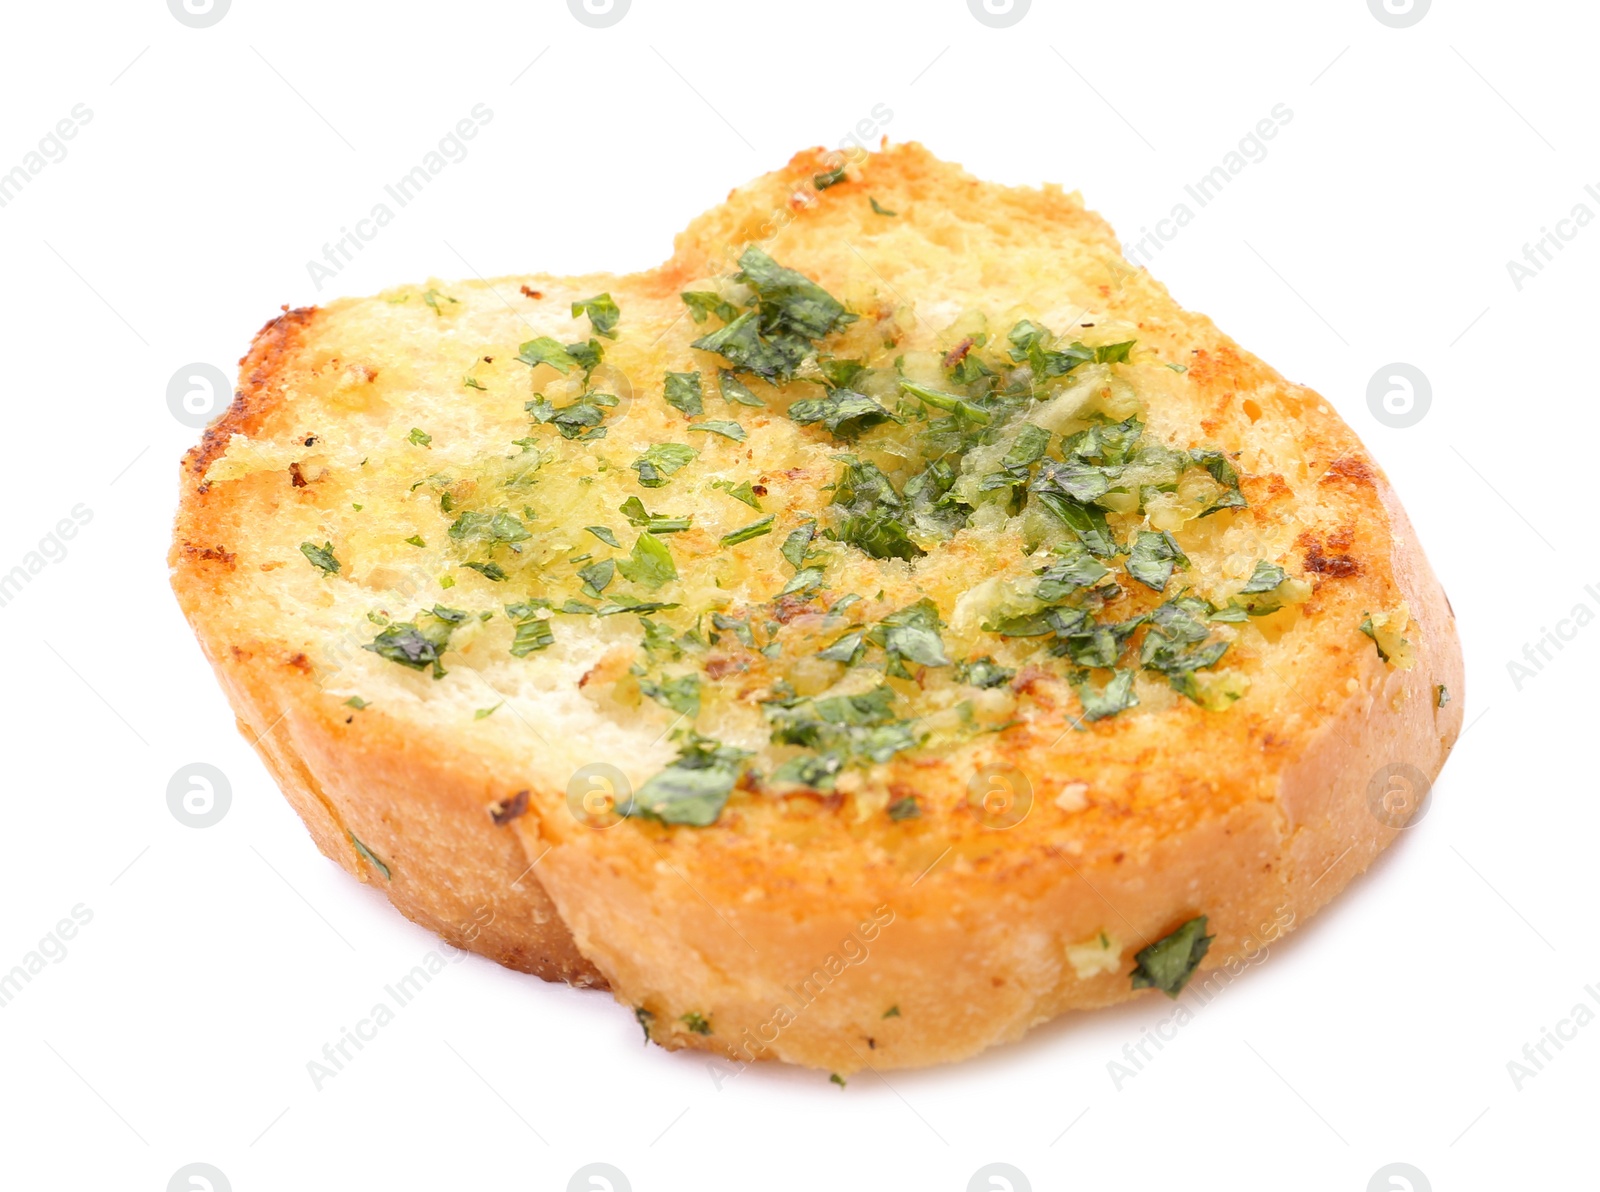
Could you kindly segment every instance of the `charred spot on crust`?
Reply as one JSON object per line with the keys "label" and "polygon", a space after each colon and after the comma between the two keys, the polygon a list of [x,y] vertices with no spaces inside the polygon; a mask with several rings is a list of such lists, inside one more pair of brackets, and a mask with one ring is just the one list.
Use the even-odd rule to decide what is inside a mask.
{"label": "charred spot on crust", "polygon": [[1351,456],[1342,456],[1332,461],[1319,482],[1325,484],[1348,480],[1358,485],[1371,486],[1375,475],[1373,467],[1362,459]]}
{"label": "charred spot on crust", "polygon": [[773,602],[772,617],[781,624],[785,624],[806,613],[812,613],[816,611],[811,605],[811,597],[795,594],[779,597]]}
{"label": "charred spot on crust", "polygon": [[725,677],[730,674],[745,671],[748,667],[748,663],[742,659],[720,655],[709,657],[705,664],[706,676],[714,681]]}
{"label": "charred spot on crust", "polygon": [[[304,329],[319,309],[313,306],[289,309],[286,305],[281,315],[267,322],[257,334],[248,353],[240,361],[241,368],[249,367],[245,387],[237,390],[227,411],[204,431],[200,444],[186,453],[185,464],[194,475],[202,477],[211,464],[226,448],[232,433],[247,433],[257,425],[273,405],[272,383],[285,356],[298,346]],[[207,486],[202,483],[199,491],[206,491]]]}
{"label": "charred spot on crust", "polygon": [[540,299],[544,296],[541,291],[534,290],[525,284],[520,287],[521,293],[528,298],[536,300]]}
{"label": "charred spot on crust", "polygon": [[531,791],[524,789],[508,799],[500,800],[490,804],[488,810],[493,823],[497,826],[504,826],[525,813]]}
{"label": "charred spot on crust", "polygon": [[291,462],[289,469],[291,484],[294,487],[304,487],[307,482],[302,473],[299,462]]}
{"label": "charred spot on crust", "polygon": [[307,656],[303,652],[298,652],[287,659],[286,664],[299,670],[303,673],[309,674],[312,668],[311,664]]}
{"label": "charred spot on crust", "polygon": [[1303,533],[1297,543],[1304,551],[1304,566],[1306,571],[1322,576],[1338,579],[1348,578],[1360,574],[1362,569],[1358,560],[1343,552],[1353,542],[1353,532],[1347,528],[1329,535],[1328,546],[1341,553],[1325,553],[1323,543],[1311,532]]}
{"label": "charred spot on crust", "polygon": [[943,367],[947,370],[956,368],[974,345],[975,341],[973,337],[967,336],[946,354],[943,360]]}
{"label": "charred spot on crust", "polygon": [[183,548],[185,555],[194,560],[209,562],[218,562],[229,568],[234,566],[237,556],[221,545],[199,547],[186,542]]}

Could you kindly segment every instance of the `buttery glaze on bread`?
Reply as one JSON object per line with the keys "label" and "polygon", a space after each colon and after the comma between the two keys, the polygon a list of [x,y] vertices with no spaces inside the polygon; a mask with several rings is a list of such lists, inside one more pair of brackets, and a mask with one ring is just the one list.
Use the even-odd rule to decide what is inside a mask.
{"label": "buttery glaze on bread", "polygon": [[1122,259],[1110,228],[1072,193],[988,185],[908,144],[846,163],[808,151],[693,222],[665,265],[639,274],[440,283],[284,312],[256,336],[232,407],[186,458],[171,562],[175,592],[249,737],[324,852],[445,939],[544,978],[609,987],[657,1043],[848,1072],[954,1061],[1055,1016],[1198,980],[1319,909],[1391,842],[1405,816],[1389,774],[1434,778],[1461,728],[1462,665],[1451,610],[1384,475],[1319,395],[1283,379]]}

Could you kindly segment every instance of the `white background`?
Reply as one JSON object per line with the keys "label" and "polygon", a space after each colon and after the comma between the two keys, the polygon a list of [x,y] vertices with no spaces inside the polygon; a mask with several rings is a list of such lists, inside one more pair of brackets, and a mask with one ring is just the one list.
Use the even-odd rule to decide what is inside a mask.
{"label": "white background", "polygon": [[[353,3],[241,0],[211,29],[185,28],[160,0],[7,5],[0,47],[0,172],[15,166],[78,103],[93,119],[0,213],[6,467],[0,573],[21,562],[76,504],[94,517],[0,614],[6,657],[6,814],[0,840],[0,972],[19,962],[78,903],[94,918],[0,1013],[0,1187],[162,1190],[185,1163],[213,1163],[235,1189],[562,1188],[584,1163],[613,1163],[636,1189],[963,1188],[984,1163],[1012,1163],[1035,1189],[1142,1187],[1362,1190],[1385,1163],[1412,1163],[1436,1190],[1591,1187],[1600,1023],[1585,1028],[1518,1090],[1506,1065],[1600,985],[1594,928],[1596,628],[1585,628],[1518,690],[1507,664],[1581,603],[1600,611],[1594,528],[1596,222],[1518,291],[1505,265],[1597,187],[1592,4],[1441,1],[1413,28],[1387,28],[1360,1],[1036,3],[1014,28],[985,28],[961,0],[777,3],[639,0],[614,28],[585,28],[560,0]],[[1389,472],[1454,603],[1467,652],[1466,731],[1422,821],[1334,905],[1208,1006],[1119,1090],[1106,1066],[1173,1009],[1161,998],[1055,1022],[1016,1045],[943,1070],[859,1075],[842,1091],[811,1071],[750,1069],[644,1047],[631,1015],[604,995],[551,986],[472,957],[452,966],[320,1092],[305,1066],[437,943],[321,856],[242,738],[168,591],[165,560],[180,454],[198,435],[167,412],[168,378],[190,362],[232,363],[277,307],[434,277],[643,268],[662,260],[685,221],[804,146],[837,143],[879,103],[893,113],[882,129],[1001,182],[1074,186],[1131,242],[1280,102],[1293,121],[1154,261],[1177,297],[1339,408]],[[455,163],[320,294],[305,267],[478,102],[495,117]],[[195,760],[218,765],[232,782],[230,813],[206,831],[182,826],[166,808],[168,777]],[[1380,425],[1365,398],[1373,373],[1399,360],[1432,380],[1432,409],[1408,430]]]}

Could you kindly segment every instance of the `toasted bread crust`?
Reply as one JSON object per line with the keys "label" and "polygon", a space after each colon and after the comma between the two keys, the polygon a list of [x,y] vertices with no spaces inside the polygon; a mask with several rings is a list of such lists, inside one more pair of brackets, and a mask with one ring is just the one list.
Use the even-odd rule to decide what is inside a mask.
{"label": "toasted bread crust", "polygon": [[[387,718],[361,717],[323,691],[302,653],[281,644],[201,631],[198,638],[238,718],[239,731],[251,743],[324,854],[365,883],[379,885],[401,913],[455,945],[478,952],[508,967],[577,986],[606,986],[597,969],[581,955],[542,885],[518,836],[495,824],[486,809],[497,800],[514,797],[483,772],[474,786],[453,759],[407,751],[403,728]],[[295,366],[317,315],[316,308],[288,309],[261,329],[240,364],[240,385],[228,409],[183,459],[183,499],[169,561],[176,593],[198,628],[235,577],[236,555],[209,540],[233,536],[225,494],[214,493],[204,474],[235,434],[250,434],[285,405]],[[362,859],[351,837],[394,863],[387,879]]]}
{"label": "toasted bread crust", "polygon": [[[1366,867],[1398,834],[1369,805],[1375,773],[1398,761],[1434,778],[1460,731],[1464,676],[1452,611],[1386,479],[1355,436],[1315,393],[1287,382],[1122,260],[1109,228],[1072,195],[983,185],[910,145],[874,155],[819,203],[803,192],[824,158],[809,151],[694,222],[662,268],[628,278],[580,279],[630,298],[629,311],[672,302],[688,283],[723,268],[729,247],[764,239],[778,258],[801,259],[819,239],[840,235],[836,199],[870,193],[918,216],[923,234],[950,253],[982,226],[1000,243],[1034,241],[1105,274],[1078,297],[1138,325],[1142,341],[1187,364],[1182,401],[1205,434],[1239,456],[1248,508],[1232,516],[1264,538],[1288,541],[1315,590],[1294,624],[1266,624],[1296,647],[1261,656],[1253,694],[1222,714],[1184,703],[1071,731],[1064,687],[1042,675],[1017,677],[1043,715],[969,750],[895,760],[889,789],[916,795],[926,814],[904,824],[856,823],[817,798],[737,803],[710,829],[670,828],[632,820],[595,832],[566,812],[565,770],[504,738],[443,732],[410,707],[352,712],[295,629],[239,610],[254,569],[281,566],[256,549],[262,509],[291,511],[320,499],[281,470],[207,484],[232,435],[291,442],[312,377],[364,365],[341,358],[341,327],[322,309],[289,310],[257,334],[233,406],[186,458],[171,563],[176,593],[251,741],[324,852],[445,939],[544,978],[611,986],[620,1002],[653,1014],[655,1041],[744,1059],[776,1058],[839,1072],[929,1064],[968,1056],[1062,1012],[1128,999],[1131,954],[1200,913],[1217,936],[1197,981],[1309,917]],[[974,770],[999,761],[1031,777],[1033,806],[1018,825],[996,832],[971,813],[968,792]],[[1364,614],[1405,604],[1417,631],[1411,669],[1386,664],[1357,628]],[[875,253],[869,268],[890,291],[918,290],[933,254]],[[1116,964],[1078,963],[1069,949],[1097,938],[1115,941]],[[952,568],[982,565],[975,545],[951,542]],[[521,814],[497,824],[489,812],[527,790]],[[358,853],[354,838],[389,866],[388,879]],[[691,1012],[714,1024],[709,1035],[680,1025]],[[1085,788],[1077,805],[1056,803],[1067,784]],[[529,278],[521,284],[543,292],[560,279]]]}

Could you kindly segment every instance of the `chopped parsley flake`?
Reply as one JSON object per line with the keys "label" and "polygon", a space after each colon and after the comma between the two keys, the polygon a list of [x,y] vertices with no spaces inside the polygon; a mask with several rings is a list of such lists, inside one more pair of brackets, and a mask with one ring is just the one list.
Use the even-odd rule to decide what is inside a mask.
{"label": "chopped parsley flake", "polygon": [[1165,590],[1175,566],[1188,566],[1188,560],[1170,533],[1141,531],[1132,546],[1126,566],[1128,574],[1135,580],[1159,593]]}
{"label": "chopped parsley flake", "polygon": [[419,614],[413,621],[392,623],[363,648],[389,660],[419,671],[431,669],[436,680],[447,674],[440,662],[453,630],[466,617],[465,613],[436,605],[433,610]]}
{"label": "chopped parsley flake", "polygon": [[742,442],[746,440],[747,434],[743,427],[737,422],[729,420],[720,420],[711,419],[692,424],[686,429],[690,432],[698,431],[713,433],[737,442]]}
{"label": "chopped parsley flake", "polygon": [[662,534],[687,531],[692,523],[692,516],[669,517],[648,512],[640,499],[636,496],[631,496],[618,508],[634,526],[644,528],[655,534]]}
{"label": "chopped parsley flake", "polygon": [[1133,688],[1135,674],[1134,670],[1114,670],[1112,679],[1097,691],[1085,680],[1075,687],[1084,708],[1084,720],[1092,722],[1107,718],[1136,705],[1138,700]]}
{"label": "chopped parsley flake", "polygon": [[390,867],[359,839],[352,834],[347,832],[348,837],[359,855],[380,872],[386,881],[391,879],[391,872]]}
{"label": "chopped parsley flake", "polygon": [[699,371],[682,373],[669,371],[665,374],[664,399],[670,405],[689,416],[701,415],[704,411],[701,378]]}
{"label": "chopped parsley flake", "polygon": [[546,610],[547,602],[523,602],[506,605],[504,610],[516,629],[510,652],[514,657],[523,657],[530,653],[548,648],[555,641],[549,618],[540,618],[538,614]]}
{"label": "chopped parsley flake", "polygon": [[482,542],[490,545],[513,544],[528,540],[532,534],[514,514],[502,511],[491,514],[474,511],[463,511],[449,529],[449,537],[455,542]]}
{"label": "chopped parsley flake", "polygon": [[735,280],[749,285],[757,293],[757,304],[717,331],[694,341],[691,347],[721,355],[730,365],[773,381],[787,381],[813,349],[814,342],[854,322],[857,317],[812,280],[780,265],[754,245],[743,252]]}
{"label": "chopped parsley flake", "polygon": [[535,367],[541,364],[548,364],[564,375],[573,368],[579,366],[579,362],[569,351],[556,341],[548,336],[542,336],[519,345],[518,361]]}
{"label": "chopped parsley flake", "polygon": [[645,782],[620,811],[625,815],[638,814],[663,823],[705,827],[717,821],[738,779],[747,752],[693,734],[677,760]]}
{"label": "chopped parsley flake", "polygon": [[412,444],[431,448],[431,443],[432,439],[431,435],[418,428],[412,427],[408,435],[408,439]]}
{"label": "chopped parsley flake", "polygon": [[1157,988],[1173,999],[1177,998],[1204,958],[1214,937],[1206,934],[1207,917],[1202,915],[1185,923],[1170,934],[1141,950],[1135,955],[1136,966],[1131,975],[1133,989]]}
{"label": "chopped parsley flake", "polygon": [[936,605],[927,597],[884,618],[866,636],[866,640],[885,649],[889,659],[886,671],[892,677],[911,678],[903,663],[907,660],[922,666],[939,667],[952,665],[951,661],[945,654],[939,631],[941,624]]}
{"label": "chopped parsley flake", "polygon": [[640,676],[639,686],[642,693],[671,710],[692,720],[699,715],[701,704],[701,680],[698,674],[693,673],[656,681]]}
{"label": "chopped parsley flake", "polygon": [[607,559],[592,563],[580,569],[577,574],[585,586],[584,594],[597,600],[613,579],[616,567],[615,560]]}
{"label": "chopped parsley flake", "polygon": [[480,573],[487,579],[494,582],[502,582],[508,578],[507,573],[495,562],[472,562],[468,561],[461,565]]}
{"label": "chopped parsley flake", "polygon": [[830,537],[857,547],[873,558],[913,559],[926,553],[909,536],[904,501],[891,480],[878,466],[868,461],[845,456],[845,471],[836,484],[833,505],[842,512],[837,526],[826,532]]}
{"label": "chopped parsley flake", "polygon": [[719,294],[707,291],[682,292],[680,296],[688,307],[694,322],[703,323],[709,315],[714,315],[724,322],[730,322],[739,315],[737,308],[722,298]]}
{"label": "chopped parsley flake", "polygon": [[813,183],[816,191],[823,191],[847,179],[846,165],[842,164],[833,169],[813,175]]}
{"label": "chopped parsley flake", "polygon": [[678,578],[678,572],[668,548],[659,538],[647,531],[640,534],[636,541],[629,558],[616,560],[616,568],[628,582],[638,584],[653,591]]}
{"label": "chopped parsley flake", "polygon": [[816,535],[816,523],[810,522],[789,533],[779,552],[797,571],[803,568],[811,552],[810,547]]}
{"label": "chopped parsley flake", "polygon": [[663,443],[650,446],[645,453],[629,466],[638,472],[640,486],[648,488],[659,488],[666,484],[671,476],[694,460],[699,453],[696,449],[683,444]]}
{"label": "chopped parsley flake", "polygon": [[803,399],[792,403],[788,412],[791,419],[802,426],[822,422],[836,438],[853,439],[869,428],[891,419],[893,415],[872,397],[846,389],[833,389],[823,398]]}
{"label": "chopped parsley flake", "polygon": [[985,655],[962,662],[958,665],[956,675],[958,681],[971,686],[986,689],[1002,687],[1011,682],[1017,671],[997,664],[992,657]]}
{"label": "chopped parsley flake", "polygon": [[593,331],[598,335],[611,339],[616,339],[615,330],[620,317],[620,311],[610,294],[606,292],[591,298],[575,301],[571,305],[571,315],[576,318],[580,313],[587,314]]}
{"label": "chopped parsley flake", "polygon": [[893,708],[897,693],[885,684],[865,694],[767,701],[762,706],[771,727],[771,738],[774,744],[793,744],[814,751],[815,757],[799,757],[783,764],[773,775],[778,780],[796,781],[808,773],[815,779],[807,783],[820,790],[832,790],[832,775],[847,761],[882,763],[901,752],[916,748],[922,740],[911,722],[895,716]]}
{"label": "chopped parsley flake", "polygon": [[332,542],[325,542],[322,547],[317,547],[313,542],[307,541],[300,544],[300,551],[312,565],[322,571],[325,577],[337,574],[340,569],[340,564],[334,554]]}
{"label": "chopped parsley flake", "polygon": [[760,500],[755,494],[749,481],[744,481],[736,487],[729,481],[714,481],[711,487],[725,492],[731,497],[761,512]]}
{"label": "chopped parsley flake", "polygon": [[438,303],[439,298],[443,297],[447,301],[453,304],[458,303],[458,299],[442,294],[436,289],[429,288],[423,295],[424,302],[433,309],[436,316],[442,316],[442,311]]}
{"label": "chopped parsley flake", "polygon": [[727,403],[760,408],[766,404],[758,397],[731,371],[724,369],[718,372],[720,394]]}
{"label": "chopped parsley flake", "polygon": [[771,533],[775,516],[770,514],[764,518],[724,535],[719,542],[722,547],[733,546]]}
{"label": "chopped parsley flake", "polygon": [[888,217],[896,217],[898,212],[886,209],[875,198],[869,196],[869,201],[872,209],[877,215]]}
{"label": "chopped parsley flake", "polygon": [[915,796],[907,795],[890,804],[887,809],[887,813],[891,821],[900,822],[907,820],[920,818],[921,814],[920,806]]}

